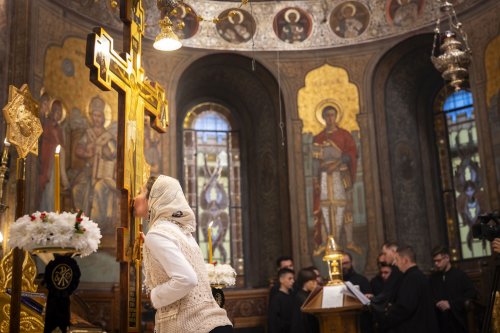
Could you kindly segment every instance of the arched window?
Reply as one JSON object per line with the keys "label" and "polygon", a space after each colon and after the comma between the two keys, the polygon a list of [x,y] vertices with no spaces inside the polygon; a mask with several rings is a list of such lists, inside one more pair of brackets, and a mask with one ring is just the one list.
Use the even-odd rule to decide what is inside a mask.
{"label": "arched window", "polygon": [[184,185],[187,198],[197,217],[198,225],[196,234],[198,242],[208,260],[208,229],[211,224],[213,259],[219,263],[229,263],[235,268],[239,276],[243,276],[243,233],[242,218],[239,132],[229,110],[220,104],[212,103],[203,103],[195,106],[187,114],[184,120],[183,131],[183,159]]}
{"label": "arched window", "polygon": [[452,253],[453,259],[465,259],[485,256],[490,254],[489,244],[472,238],[471,226],[476,222],[478,215],[487,212],[487,202],[483,187],[481,164],[478,149],[478,141],[472,92],[465,90],[461,90],[450,93],[444,88],[435,100],[435,127],[441,174],[441,185],[446,217],[449,242]]}

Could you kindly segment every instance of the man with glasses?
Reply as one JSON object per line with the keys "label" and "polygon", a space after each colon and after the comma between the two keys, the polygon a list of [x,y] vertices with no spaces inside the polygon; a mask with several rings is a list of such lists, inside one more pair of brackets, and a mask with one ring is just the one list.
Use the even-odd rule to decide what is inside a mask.
{"label": "man with glasses", "polygon": [[435,271],[430,278],[430,282],[432,297],[434,301],[439,327],[441,333],[452,332],[456,333],[467,332],[466,317],[466,311],[465,307],[466,301],[477,298],[477,292],[468,276],[462,271],[451,266],[449,250],[445,247],[439,246],[434,248],[432,253]]}

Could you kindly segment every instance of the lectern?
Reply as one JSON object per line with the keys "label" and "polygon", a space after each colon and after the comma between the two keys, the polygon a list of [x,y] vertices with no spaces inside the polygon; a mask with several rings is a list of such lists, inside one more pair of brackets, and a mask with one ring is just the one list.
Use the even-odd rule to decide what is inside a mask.
{"label": "lectern", "polygon": [[341,306],[324,308],[323,296],[324,290],[323,288],[318,288],[317,290],[313,291],[304,304],[301,309],[303,312],[313,314],[320,320],[320,329],[321,333],[356,333],[360,332],[359,327],[359,319],[360,315],[363,311],[363,305],[359,300],[350,296],[343,295],[343,301]]}

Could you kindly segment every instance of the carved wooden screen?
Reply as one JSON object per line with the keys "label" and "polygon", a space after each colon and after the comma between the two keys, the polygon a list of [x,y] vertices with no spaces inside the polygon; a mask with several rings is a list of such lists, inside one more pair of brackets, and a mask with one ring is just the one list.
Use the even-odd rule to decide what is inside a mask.
{"label": "carved wooden screen", "polygon": [[197,241],[208,259],[208,226],[212,221],[213,260],[219,263],[230,263],[237,272],[238,276],[242,277],[244,272],[242,211],[241,202],[241,172],[239,132],[233,129],[230,111],[221,105],[213,103],[203,103],[194,107],[187,115],[184,123],[183,136],[184,161],[183,168],[184,187],[188,201],[197,215]]}
{"label": "carved wooden screen", "polygon": [[488,211],[488,202],[484,191],[480,158],[478,148],[477,131],[472,93],[466,90],[451,92],[444,88],[438,96],[435,105],[435,119],[436,141],[438,149],[440,165],[442,194],[445,210],[450,249],[454,260],[474,258],[490,255],[490,247],[486,242],[478,240],[472,238],[471,225],[476,222],[477,216]]}

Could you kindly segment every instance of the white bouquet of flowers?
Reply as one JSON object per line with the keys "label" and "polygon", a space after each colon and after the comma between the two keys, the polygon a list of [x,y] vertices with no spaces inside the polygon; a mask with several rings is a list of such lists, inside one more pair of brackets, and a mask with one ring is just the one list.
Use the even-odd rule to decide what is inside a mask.
{"label": "white bouquet of flowers", "polygon": [[97,250],[101,237],[101,233],[97,224],[84,215],[81,212],[75,213],[64,212],[60,213],[48,212],[39,212],[21,217],[11,226],[10,233],[9,244],[12,248],[17,247],[27,251],[31,251],[38,248],[64,248],[75,249],[82,257],[87,256]]}
{"label": "white bouquet of flowers", "polygon": [[220,265],[215,263],[207,263],[206,265],[208,273],[209,281],[212,286],[221,287],[231,286],[235,285],[236,273],[232,266],[228,264],[224,264]]}

